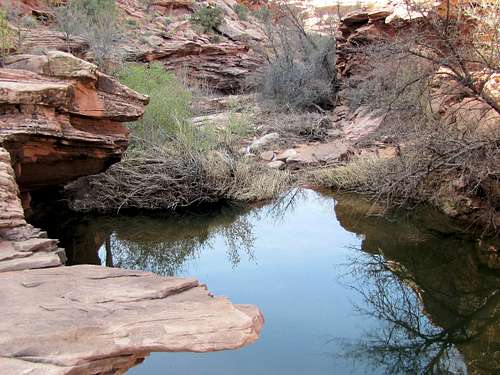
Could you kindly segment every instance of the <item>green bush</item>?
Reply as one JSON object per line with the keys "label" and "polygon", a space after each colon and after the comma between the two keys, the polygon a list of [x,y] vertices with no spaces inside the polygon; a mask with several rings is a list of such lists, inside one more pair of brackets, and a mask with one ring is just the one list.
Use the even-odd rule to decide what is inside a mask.
{"label": "green bush", "polygon": [[125,22],[125,23],[128,28],[135,29],[138,27],[137,21],[133,19],[127,18]]}
{"label": "green bush", "polygon": [[217,27],[221,25],[224,20],[223,14],[223,10],[219,7],[214,5],[204,5],[193,13],[191,17],[191,22],[196,25],[201,27],[205,33],[214,31]]}
{"label": "green bush", "polygon": [[131,124],[131,146],[120,163],[115,164],[104,173],[79,179],[65,188],[71,207],[76,210],[116,211],[122,209],[174,209],[224,201],[248,202],[276,198],[286,190],[291,181],[288,173],[271,169],[239,154],[236,150],[241,146],[241,137],[248,134],[249,122],[242,114],[230,114],[227,127],[220,128],[220,124],[208,123],[198,126],[191,124],[189,107],[190,95],[171,73],[166,72],[160,62],[147,66],[134,65],[125,67],[119,72],[121,82],[138,91],[150,95],[150,102],[142,119]]}
{"label": "green bush", "polygon": [[21,17],[20,21],[20,25],[25,28],[32,29],[30,28],[35,28],[38,24],[38,20],[34,17],[29,15],[24,15],[26,16]]}
{"label": "green bush", "polygon": [[8,24],[7,14],[1,8],[0,10],[0,63],[0,67],[3,67],[4,61],[9,52],[12,47],[12,36],[13,38],[12,32]]}
{"label": "green bush", "polygon": [[240,20],[247,21],[248,19],[248,15],[249,11],[247,7],[245,5],[241,4],[236,4],[233,9],[240,19]]}
{"label": "green bush", "polygon": [[147,141],[157,143],[161,143],[166,141],[179,132],[179,128],[185,126],[190,116],[189,105],[191,97],[190,93],[176,80],[174,75],[166,71],[162,64],[158,63],[153,63],[149,66],[141,65],[128,65],[119,70],[117,74],[121,82],[131,88],[139,92],[150,96],[150,102],[147,107],[143,118],[130,126],[133,134]]}
{"label": "green bush", "polygon": [[263,23],[269,23],[272,18],[272,14],[269,8],[265,7],[262,7],[252,12],[253,16]]}

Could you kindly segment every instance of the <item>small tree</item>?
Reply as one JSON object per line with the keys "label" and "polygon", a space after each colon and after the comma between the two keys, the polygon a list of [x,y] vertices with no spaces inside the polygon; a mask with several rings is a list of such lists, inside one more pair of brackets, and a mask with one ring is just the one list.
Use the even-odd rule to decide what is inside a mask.
{"label": "small tree", "polygon": [[223,14],[223,10],[219,7],[215,5],[203,5],[202,7],[195,11],[191,17],[191,21],[192,23],[201,27],[205,33],[212,32],[219,26],[221,25],[224,20]]}
{"label": "small tree", "polygon": [[70,42],[71,36],[76,35],[80,35],[83,31],[82,27],[83,22],[78,22],[75,20],[81,20],[84,13],[82,8],[82,4],[77,1],[73,1],[64,6],[57,6],[53,8],[53,12],[57,25],[58,29],[64,34],[66,43],[66,48],[67,52],[71,53],[71,46]]}
{"label": "small tree", "polygon": [[88,17],[88,28],[84,35],[87,39],[96,64],[105,72],[109,72],[113,63],[120,59],[117,49],[117,45],[121,38],[121,31],[119,27],[116,8],[113,2],[108,2],[108,4],[93,15]]}
{"label": "small tree", "polygon": [[14,26],[14,29],[11,31],[12,37],[15,43],[15,47],[16,51],[21,52],[24,38],[24,34],[22,28],[24,26],[22,21],[23,17],[23,12],[21,6],[21,2],[17,0],[12,0],[6,5],[7,13],[6,11],[8,21]]}
{"label": "small tree", "polygon": [[245,21],[249,20],[248,19],[248,15],[249,11],[247,7],[243,4],[241,4],[237,3],[233,8],[233,9],[238,16],[240,20]]}

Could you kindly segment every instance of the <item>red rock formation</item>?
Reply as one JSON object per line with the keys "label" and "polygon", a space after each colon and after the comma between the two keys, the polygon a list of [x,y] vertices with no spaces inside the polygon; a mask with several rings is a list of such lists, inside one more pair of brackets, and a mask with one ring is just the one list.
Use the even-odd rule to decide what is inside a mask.
{"label": "red rock formation", "polygon": [[137,120],[142,115],[149,98],[135,92],[120,84],[114,79],[99,72],[94,65],[62,52],[54,51],[42,56],[26,55],[12,56],[7,62],[9,69],[0,69],[0,106],[2,113],[0,120],[0,144],[10,152],[19,185],[23,192],[47,186],[66,183],[78,177],[101,172],[113,163],[119,161],[127,146],[127,130],[121,122]]}
{"label": "red rock formation", "polygon": [[[263,57],[251,46],[264,39],[254,21],[241,21],[232,8],[237,2],[230,0],[217,0],[212,2],[222,9],[225,21],[211,34],[205,34],[194,27],[189,20],[190,15],[202,5],[192,0],[155,0],[148,9],[142,0],[116,0],[120,19],[124,25],[121,43],[117,48],[121,49],[126,60],[131,61],[149,62],[157,60],[162,62],[167,69],[174,71],[182,70],[188,78],[201,82],[212,90],[228,93],[238,91],[244,86],[246,77],[257,70],[264,62]],[[68,51],[68,46],[63,34],[53,30],[54,26],[49,21],[47,25],[40,24],[33,30],[22,29],[23,41],[22,50],[31,53],[47,50]],[[71,36],[69,46],[71,53],[90,61],[93,57],[88,53],[88,43],[80,37]],[[25,12],[37,15],[51,13],[46,5],[28,0],[23,0]],[[126,23],[131,22],[132,27]]]}
{"label": "red rock formation", "polygon": [[46,233],[37,229],[26,223],[17,185],[15,179],[14,172],[11,166],[10,156],[6,150],[0,147],[0,272],[22,270],[32,268],[39,268],[52,267],[61,265],[64,260],[64,251],[57,248],[57,241],[46,238]]}

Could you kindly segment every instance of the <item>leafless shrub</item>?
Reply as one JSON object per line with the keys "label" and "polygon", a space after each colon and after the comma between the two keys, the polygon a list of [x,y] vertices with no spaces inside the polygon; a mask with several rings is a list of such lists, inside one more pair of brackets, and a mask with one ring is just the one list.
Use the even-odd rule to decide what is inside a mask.
{"label": "leafless shrub", "polygon": [[412,205],[416,203],[431,202],[453,216],[468,216],[472,220],[476,215],[480,225],[488,231],[497,232],[496,216],[500,207],[500,196],[498,187],[500,183],[500,132],[481,133],[468,131],[463,131],[435,122],[429,122],[417,132],[407,138],[407,144],[402,147],[399,155],[391,159],[382,159],[376,156],[367,156],[361,157],[341,167],[316,171],[313,180],[318,184],[344,190],[367,194],[385,202],[388,207],[395,206]]}
{"label": "leafless shrub", "polygon": [[98,1],[88,0],[82,0],[80,1],[71,1],[64,5],[57,4],[53,9],[53,13],[58,27],[65,35],[68,52],[71,52],[70,43],[70,36],[75,35],[82,36],[88,41],[89,47],[89,51],[92,57],[101,70],[108,72],[121,60],[121,56],[117,47],[122,35],[122,31],[118,19],[116,6],[114,0],[102,0]]}
{"label": "leafless shrub", "polygon": [[263,97],[272,100],[281,107],[292,109],[328,108],[333,106],[336,87],[335,54],[336,42],[333,36],[316,35],[306,32],[301,14],[295,7],[281,2],[275,4],[275,16],[278,20],[273,20],[271,16],[264,17],[262,29],[266,36],[270,47],[270,51],[267,57],[268,63],[262,76],[261,87]]}
{"label": "leafless shrub", "polygon": [[317,141],[324,141],[328,134],[328,129],[332,127],[330,118],[324,114],[316,112],[297,112],[293,111],[283,112],[277,112],[274,110],[260,112],[256,119],[257,125],[262,133],[276,132],[280,134],[282,138],[288,141],[298,140]]}
{"label": "leafless shrub", "polygon": [[[426,8],[408,3],[408,10],[418,17],[391,42],[363,47],[363,51],[357,51],[367,63],[366,75],[352,76],[345,91],[351,109],[364,106],[384,114],[384,123],[378,135],[390,135],[397,147],[398,156],[386,161],[375,156],[362,157],[342,167],[318,172],[315,176],[317,182],[342,189],[366,193],[386,202],[387,206],[432,202],[451,215],[476,219],[482,227],[498,232],[498,223],[500,171],[498,161],[500,157],[500,135],[498,126],[487,126],[490,121],[488,112],[494,120],[499,110],[493,103],[486,104],[481,95],[482,86],[492,73],[498,72],[498,61],[490,58],[498,53],[498,37],[490,25],[499,16],[478,13],[487,18],[482,36],[486,44],[479,48],[474,31],[471,35],[471,22],[483,22],[469,17],[471,2],[456,8],[445,7],[444,11]],[[477,111],[468,107],[468,103],[475,103],[484,110]],[[489,11],[498,13],[500,8],[494,8]]]}
{"label": "leafless shrub", "polygon": [[[484,83],[494,73],[500,71],[500,48],[498,26],[500,18],[500,3],[485,0],[456,2],[444,1],[439,8],[430,8],[428,4],[407,0],[407,9],[415,17],[419,17],[412,24],[412,29],[401,32],[391,49],[396,53],[418,57],[437,67],[444,67],[450,79],[458,83],[469,91],[469,95],[480,99]],[[496,111],[500,113],[497,103],[490,103]]]}
{"label": "leafless shrub", "polygon": [[352,112],[362,106],[366,107],[373,111],[384,112],[390,111],[410,115],[414,115],[421,111],[421,103],[427,92],[429,80],[436,70],[435,66],[420,58],[399,53],[393,53],[389,42],[382,42],[371,46],[360,48],[356,53],[365,55],[363,60],[368,71],[367,75],[362,77],[354,76],[349,78],[345,83],[346,87],[344,91],[347,102]]}
{"label": "leafless shrub", "polygon": [[204,152],[194,149],[190,145],[176,141],[162,147],[153,145],[138,148],[134,155],[129,155],[120,163],[114,165],[105,173],[78,180],[67,187],[71,208],[78,211],[116,211],[133,208],[138,209],[170,210],[225,201],[233,201],[248,202],[275,198],[285,191],[289,182],[289,176],[285,172],[270,170],[238,156],[228,147],[220,145],[209,152]]}

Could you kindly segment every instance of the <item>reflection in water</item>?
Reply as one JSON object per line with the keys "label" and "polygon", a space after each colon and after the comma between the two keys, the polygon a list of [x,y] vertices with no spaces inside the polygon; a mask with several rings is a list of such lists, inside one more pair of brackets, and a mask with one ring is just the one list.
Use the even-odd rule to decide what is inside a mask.
{"label": "reflection in water", "polygon": [[[147,270],[166,275],[186,274],[190,265],[200,266],[192,277],[207,277],[210,289],[227,284],[230,299],[261,305],[268,320],[261,340],[251,348],[233,354],[252,357],[247,373],[305,373],[301,361],[312,361],[305,352],[312,345],[324,346],[325,339],[311,338],[306,331],[343,332],[326,336],[343,337],[332,350],[337,354],[347,349],[357,366],[353,373],[408,374],[492,374],[500,372],[500,307],[498,257],[483,252],[452,223],[431,209],[414,212],[411,217],[399,214],[386,217],[366,215],[374,209],[362,199],[345,196],[334,198],[307,192],[291,195],[277,204],[251,210],[231,207],[219,207],[209,212],[171,216],[132,216],[106,217],[62,215],[58,223],[35,216],[36,224],[48,230],[50,236],[60,238],[62,247],[66,247],[71,264],[88,263]],[[234,374],[231,356],[217,362],[218,370],[194,361],[201,356],[193,354],[180,371],[157,373]],[[320,358],[303,365],[314,374],[339,373],[340,361],[319,366]],[[358,341],[355,325],[346,321],[364,322],[365,318],[355,316],[356,311],[368,316],[378,323],[369,326],[365,338]],[[342,297],[356,301],[354,308],[350,307],[348,320],[334,315]],[[342,289],[329,284],[332,273],[342,281]],[[164,363],[185,363],[172,354]],[[232,271],[228,272],[218,266],[222,262],[231,263]],[[216,255],[222,248],[225,253],[225,261]],[[270,358],[285,357],[273,366]],[[331,299],[332,290],[344,294]],[[295,307],[297,298],[304,304],[303,308]],[[329,312],[324,319],[317,319],[325,311]],[[343,328],[351,324],[349,335]],[[249,285],[247,279],[253,278],[255,284]],[[252,350],[260,354],[253,359]],[[272,338],[280,344],[269,344]],[[304,327],[298,334],[295,327]],[[234,360],[241,370],[240,360]],[[293,364],[287,368],[283,361]],[[150,374],[151,369],[139,373]],[[343,267],[332,267],[341,262]]]}
{"label": "reflection in water", "polygon": [[186,262],[197,257],[202,249],[212,248],[212,240],[218,236],[224,237],[227,251],[227,257],[235,268],[240,261],[243,254],[253,260],[253,250],[254,236],[252,232],[252,224],[248,216],[256,215],[239,207],[220,206],[213,212],[167,216],[149,216],[145,215],[129,216],[73,216],[68,213],[64,224],[44,221],[42,217],[37,217],[41,226],[45,227],[51,235],[60,239],[62,245],[66,250],[69,264],[94,264],[133,269],[139,269],[157,273],[161,275],[170,276],[181,273]]}
{"label": "reflection in water", "polygon": [[[363,298],[363,302],[355,307],[359,312],[374,317],[384,323],[377,330],[368,333],[367,338],[353,347],[350,355],[355,357],[364,356],[391,374],[491,374],[500,372],[500,300],[498,275],[481,264],[481,252],[474,243],[465,239],[457,233],[447,220],[436,220],[436,216],[426,216],[427,212],[423,212],[418,215],[393,217],[391,221],[378,217],[367,217],[366,213],[371,207],[358,199],[344,197],[336,204],[336,214],[344,228],[365,236],[361,244],[363,252],[352,256],[347,267],[355,281],[352,286]],[[465,364],[460,366],[459,355],[464,357]]]}

